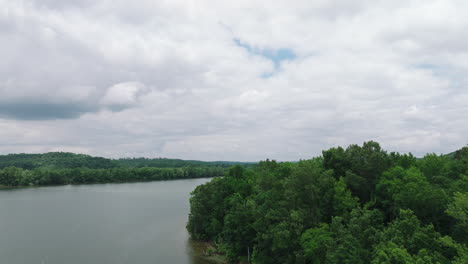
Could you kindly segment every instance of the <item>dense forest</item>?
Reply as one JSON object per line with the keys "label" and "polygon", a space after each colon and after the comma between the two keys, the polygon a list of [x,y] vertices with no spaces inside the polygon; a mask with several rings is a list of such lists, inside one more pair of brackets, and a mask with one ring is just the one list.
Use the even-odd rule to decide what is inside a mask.
{"label": "dense forest", "polygon": [[82,154],[78,154],[62,152],[50,152],[42,154],[16,154],[0,155],[0,169],[8,167],[14,167],[26,169],[47,168],[88,168],[92,169],[123,168],[138,168],[145,167],[168,168],[197,167],[218,167],[227,168],[237,164],[246,167],[254,166],[257,163],[249,162],[212,161],[211,162],[192,160],[188,160],[161,158],[131,158],[109,159]]}
{"label": "dense forest", "polygon": [[193,160],[168,159],[164,158],[153,159],[145,158],[127,158],[125,159],[119,159],[114,161],[120,166],[127,167],[147,167],[170,168],[193,167],[217,167],[228,168],[235,165],[240,165],[244,167],[252,167],[257,163],[251,162],[243,162],[221,161],[211,161],[209,162]]}
{"label": "dense forest", "polygon": [[273,264],[304,263],[336,263],[363,264],[368,263],[403,264],[468,263],[468,146],[450,155],[428,154],[422,158],[417,158],[410,154],[388,153],[382,149],[378,143],[370,141],[361,145],[351,145],[345,149],[338,147],[323,151],[322,156],[296,163],[280,163],[268,160],[260,162],[255,168],[247,169],[234,165],[223,178],[216,178],[205,184],[197,187],[192,193],[190,201],[191,208],[187,228],[193,238],[210,242],[215,246],[207,252],[224,256],[231,263],[245,262]]}
{"label": "dense forest", "polygon": [[93,157],[88,155],[57,152],[41,154],[12,154],[0,156],[0,185],[7,186],[24,186],[47,185],[78,184],[101,183],[112,183],[161,180],[180,179],[223,176],[228,167],[235,165],[246,167],[251,167],[256,163],[225,162],[209,162],[160,158],[156,159],[140,158],[117,159],[116,160],[99,157]]}

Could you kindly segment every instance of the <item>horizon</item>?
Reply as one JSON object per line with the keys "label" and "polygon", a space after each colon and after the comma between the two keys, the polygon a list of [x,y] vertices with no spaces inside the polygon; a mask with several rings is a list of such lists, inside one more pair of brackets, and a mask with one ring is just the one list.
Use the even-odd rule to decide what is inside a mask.
{"label": "horizon", "polygon": [[[146,156],[120,157],[109,157],[93,155],[88,154],[84,153],[68,152],[64,151],[50,151],[52,152],[32,153],[12,153],[0,154],[0,156],[12,155],[27,154],[25,155],[34,154],[39,155],[43,154],[56,153],[61,153],[82,155],[86,155],[92,157],[96,157],[108,159],[112,160],[127,159],[160,159],[175,160],[190,161],[213,162],[227,162],[250,163],[259,163],[257,162],[268,160],[280,162],[297,162],[301,160],[305,160],[317,157],[322,157],[322,154],[314,156],[306,157],[295,160],[280,160],[272,159],[267,157],[256,161],[250,160],[214,160],[186,159],[174,157],[150,157]],[[426,155],[431,154],[442,155],[446,155],[454,153],[464,147],[468,147],[467,145],[451,151],[444,153],[428,152],[421,156],[417,156],[410,152],[404,153],[397,152],[397,153],[402,154],[411,154],[418,159],[422,158]],[[387,150],[383,148],[382,149],[388,153],[396,152]],[[345,149],[347,147],[341,146],[336,146]]]}

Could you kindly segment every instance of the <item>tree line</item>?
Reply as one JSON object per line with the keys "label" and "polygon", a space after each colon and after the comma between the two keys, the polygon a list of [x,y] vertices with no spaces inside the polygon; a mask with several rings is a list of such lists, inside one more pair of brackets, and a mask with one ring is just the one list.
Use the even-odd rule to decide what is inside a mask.
{"label": "tree line", "polygon": [[235,165],[240,165],[244,167],[251,167],[255,166],[256,162],[243,162],[221,161],[211,161],[185,160],[178,159],[158,158],[154,159],[146,158],[123,158],[114,161],[120,166],[125,167],[148,167],[169,168],[192,167],[217,167],[228,168]]}
{"label": "tree line", "polygon": [[21,186],[54,185],[79,184],[110,183],[134,182],[197,178],[208,177],[215,177],[224,175],[226,169],[218,167],[195,167],[173,168],[154,168],[150,167],[136,168],[121,168],[99,169],[82,168],[66,169],[55,169],[41,168],[30,170],[14,167],[8,167],[0,170],[0,185],[12,187]]}
{"label": "tree line", "polygon": [[0,155],[0,185],[13,187],[21,186],[77,184],[104,183],[112,183],[165,180],[223,176],[228,168],[234,165],[240,165],[246,167],[252,167],[256,163],[228,162],[223,161],[213,162],[160,158],[155,159],[141,158],[109,159],[80,154],[56,152],[41,154],[18,154]]}
{"label": "tree line", "polygon": [[145,167],[166,168],[202,167],[215,167],[228,168],[235,165],[240,165],[246,167],[252,167],[257,163],[251,162],[210,161],[212,162],[193,160],[187,160],[163,158],[132,158],[110,159],[99,157],[95,157],[88,155],[63,152],[50,152],[42,154],[16,154],[0,155],[0,169],[8,167],[16,167],[30,170],[40,168],[54,168],[52,169],[75,168],[106,169],[113,168],[141,168]]}
{"label": "tree line", "polygon": [[370,141],[361,145],[351,145],[345,149],[338,147],[323,151],[322,156],[294,163],[280,163],[268,160],[260,162],[255,168],[247,169],[240,166],[232,167],[224,178],[216,178],[205,184],[198,186],[191,194],[189,219],[187,228],[193,239],[210,241],[215,245],[217,254],[223,255],[231,263],[245,262],[274,264],[303,263],[403,264],[468,263],[468,146],[450,155],[429,154],[419,159],[410,154],[388,153],[382,149],[378,143]]}

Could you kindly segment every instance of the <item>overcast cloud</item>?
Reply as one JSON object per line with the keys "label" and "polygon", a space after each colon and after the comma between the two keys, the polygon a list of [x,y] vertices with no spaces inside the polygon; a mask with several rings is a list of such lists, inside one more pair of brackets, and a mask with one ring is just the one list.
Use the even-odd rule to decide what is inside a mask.
{"label": "overcast cloud", "polygon": [[376,139],[388,151],[412,152],[418,156],[428,152],[448,153],[468,144],[468,2],[464,0],[379,1],[373,0],[236,1],[120,0],[0,0],[0,153],[68,151],[111,157],[142,156],[210,160],[258,160],[262,159],[297,160],[319,155],[323,149]]}

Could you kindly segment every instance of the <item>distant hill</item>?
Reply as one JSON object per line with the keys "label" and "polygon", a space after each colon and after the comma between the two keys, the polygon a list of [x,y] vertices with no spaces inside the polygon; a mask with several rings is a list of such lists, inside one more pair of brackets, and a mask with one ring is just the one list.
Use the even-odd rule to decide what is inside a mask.
{"label": "distant hill", "polygon": [[191,166],[196,167],[222,167],[227,168],[236,165],[240,165],[245,167],[249,167],[257,163],[252,162],[244,162],[222,161],[213,161],[205,162],[207,161],[187,160],[162,158],[150,159],[148,158],[127,158],[123,159],[113,160],[122,167],[147,167],[170,168],[175,168]]}
{"label": "distant hill", "polygon": [[0,155],[0,168],[3,168],[12,166],[25,169],[33,169],[41,167],[54,168],[76,168],[85,167],[94,169],[103,168],[112,168],[120,166],[112,160],[100,157],[94,157],[87,155],[62,152],[48,152],[50,153],[38,154],[16,154]]}
{"label": "distant hill", "polygon": [[456,150],[458,151],[454,151],[444,155],[445,156],[452,158],[455,158],[456,153],[460,151],[461,150]]}
{"label": "distant hill", "polygon": [[144,158],[133,158],[111,159],[100,157],[94,157],[89,155],[64,152],[51,152],[42,154],[16,154],[0,155],[0,169],[12,166],[25,169],[48,168],[85,168],[96,169],[121,168],[137,168],[144,167],[167,168],[196,167],[220,167],[225,168],[237,165],[248,167],[255,165],[257,163],[249,162],[215,161],[209,162],[193,160],[189,160],[158,158],[154,159]]}
{"label": "distant hill", "polygon": [[467,146],[465,147],[464,147],[460,149],[444,155],[445,156],[457,159],[461,159],[459,158],[465,155],[462,154],[467,153],[468,153],[468,146]]}

